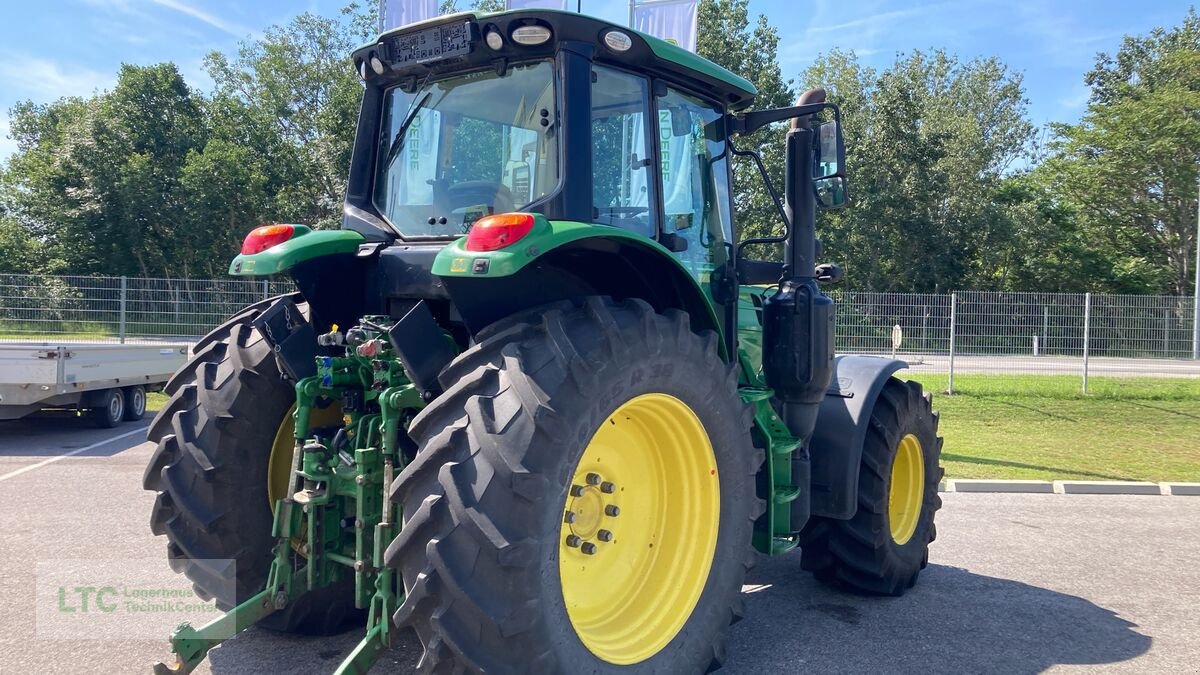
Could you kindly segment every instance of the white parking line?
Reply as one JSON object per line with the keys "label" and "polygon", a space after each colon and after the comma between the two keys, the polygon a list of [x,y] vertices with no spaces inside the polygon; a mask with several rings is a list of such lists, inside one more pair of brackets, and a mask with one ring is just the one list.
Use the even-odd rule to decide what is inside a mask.
{"label": "white parking line", "polygon": [[0,476],[0,482],[1,482],[47,465],[60,460],[74,456],[104,445],[114,441],[140,433],[144,434],[148,426],[144,426],[121,434],[66,453],[61,455],[54,456],[32,465],[26,466],[6,474]]}

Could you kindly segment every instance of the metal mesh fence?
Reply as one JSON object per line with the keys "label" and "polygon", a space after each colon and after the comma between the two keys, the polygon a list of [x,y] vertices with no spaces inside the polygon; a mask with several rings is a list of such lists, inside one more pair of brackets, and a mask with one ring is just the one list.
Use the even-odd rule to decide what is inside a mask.
{"label": "metal mesh fence", "polygon": [[292,290],[290,282],[240,279],[205,280],[0,274],[0,340],[35,340],[113,342],[187,341],[200,337],[240,308],[269,296]]}
{"label": "metal mesh fence", "polygon": [[[837,304],[836,345],[839,353],[895,354],[909,362],[914,371],[949,374],[952,383],[953,374],[1052,374],[1080,376],[1086,389],[1086,375],[1142,376],[1149,375],[1200,376],[1200,363],[1193,350],[1194,308],[1192,297],[1080,294],[969,292],[946,294],[914,294],[834,291]],[[0,340],[111,341],[195,340],[245,305],[292,289],[290,282],[240,279],[203,280],[31,275],[0,275]]]}
{"label": "metal mesh fence", "polygon": [[[947,295],[859,293],[838,293],[837,346],[840,353],[894,354],[908,361],[915,372],[949,374],[952,389],[954,374],[1046,374],[1078,376],[1085,391],[1088,376],[1200,376],[1200,366],[1192,339],[1195,323],[1193,297],[1086,294],[959,292]],[[893,335],[900,333],[899,347],[893,350]]]}

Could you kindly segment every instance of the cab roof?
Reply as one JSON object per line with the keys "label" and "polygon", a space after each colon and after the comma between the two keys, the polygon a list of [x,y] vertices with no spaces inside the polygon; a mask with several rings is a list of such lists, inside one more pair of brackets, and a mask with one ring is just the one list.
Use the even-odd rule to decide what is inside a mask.
{"label": "cab roof", "polygon": [[[480,43],[478,51],[483,53],[469,57],[467,61],[482,61],[492,58],[513,58],[524,52],[532,56],[556,49],[557,45],[567,42],[586,42],[594,47],[594,60],[621,65],[630,69],[690,84],[695,88],[720,96],[730,109],[737,110],[748,107],[758,92],[752,83],[707,59],[659,38],[610,22],[573,12],[537,9],[486,13],[471,11],[441,16],[386,31],[374,42],[360,48],[353,53],[356,69],[372,53],[399,37],[435,27],[465,21],[472,22],[474,36]],[[542,49],[514,46],[508,37],[514,29],[524,25],[542,25],[551,29],[553,37]],[[431,71],[453,70],[453,63],[426,62],[398,67],[399,75],[422,75]],[[618,31],[630,37],[633,44],[626,52],[619,52],[607,47],[603,38],[610,31]],[[506,38],[506,46],[500,53],[490,54],[481,37],[489,30],[499,30]]]}

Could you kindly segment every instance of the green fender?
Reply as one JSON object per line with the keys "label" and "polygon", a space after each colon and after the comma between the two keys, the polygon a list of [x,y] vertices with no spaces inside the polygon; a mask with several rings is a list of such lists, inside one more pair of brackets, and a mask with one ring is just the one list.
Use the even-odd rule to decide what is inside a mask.
{"label": "green fender", "polygon": [[[720,334],[720,324],[710,300],[693,275],[674,254],[657,242],[645,236],[610,226],[568,221],[550,221],[540,214],[532,214],[535,218],[533,229],[524,237],[508,247],[493,251],[480,252],[465,250],[466,236],[454,241],[438,253],[432,267],[432,273],[452,283],[455,279],[481,281],[485,279],[498,280],[514,276],[535,262],[553,258],[556,252],[578,247],[595,246],[619,251],[622,247],[647,254],[649,259],[662,262],[661,270],[654,270],[654,277],[672,283],[688,297],[681,298],[683,305],[693,316],[693,326],[697,328],[711,328]],[[722,342],[722,355],[727,358]]]}
{"label": "green fender", "polygon": [[295,225],[295,233],[291,239],[253,255],[240,254],[232,260],[228,273],[237,276],[264,276],[283,272],[304,261],[323,256],[354,253],[366,240],[360,233],[350,230],[312,230],[302,225]]}

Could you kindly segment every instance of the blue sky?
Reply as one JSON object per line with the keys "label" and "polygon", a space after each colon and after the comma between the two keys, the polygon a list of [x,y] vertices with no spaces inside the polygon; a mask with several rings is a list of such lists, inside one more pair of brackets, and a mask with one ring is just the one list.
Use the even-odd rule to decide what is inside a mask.
{"label": "blue sky", "polygon": [[[1098,51],[1115,51],[1125,34],[1141,34],[1156,26],[1180,23],[1190,4],[1188,0],[1143,0],[1133,3],[1110,0],[860,0],[751,0],[751,10],[766,14],[782,35],[780,60],[786,76],[793,77],[819,54],[834,47],[855,51],[866,63],[879,67],[889,64],[897,52],[941,47],[964,58],[995,55],[1024,74],[1032,121],[1038,124],[1056,120],[1075,121],[1083,111],[1088,97],[1082,75],[1090,68]],[[211,83],[203,72],[202,59],[209,50],[234,50],[238,42],[304,11],[334,15],[346,0],[0,0],[0,158],[7,157],[15,148],[8,136],[7,110],[19,100],[49,101],[65,95],[82,95],[111,86],[121,62],[146,64],[169,60],[177,63],[190,83],[206,90]],[[583,11],[622,23],[627,13],[627,0],[583,0]]]}

